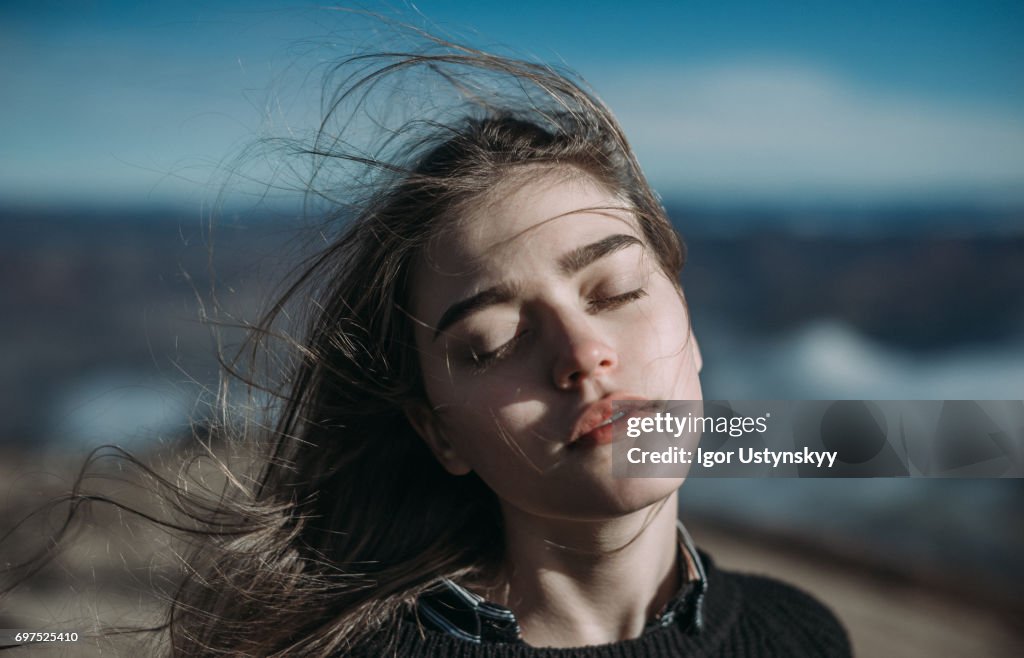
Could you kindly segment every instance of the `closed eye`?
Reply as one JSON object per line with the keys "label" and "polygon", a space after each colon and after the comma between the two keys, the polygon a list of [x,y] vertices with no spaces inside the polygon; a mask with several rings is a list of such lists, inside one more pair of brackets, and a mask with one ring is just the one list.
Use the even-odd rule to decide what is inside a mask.
{"label": "closed eye", "polygon": [[524,330],[505,343],[494,350],[484,353],[477,353],[475,350],[471,352],[470,359],[474,367],[474,370],[479,373],[485,371],[487,368],[511,355],[523,337],[530,333],[528,330]]}
{"label": "closed eye", "polygon": [[648,295],[642,287],[628,292],[617,295],[592,299],[588,301],[588,310],[594,313],[609,310],[613,310]]}

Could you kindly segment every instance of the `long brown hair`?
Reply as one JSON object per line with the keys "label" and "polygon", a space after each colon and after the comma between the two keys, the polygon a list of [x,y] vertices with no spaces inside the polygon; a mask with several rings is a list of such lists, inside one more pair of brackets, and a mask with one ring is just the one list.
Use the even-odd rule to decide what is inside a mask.
{"label": "long brown hair", "polygon": [[[310,143],[285,142],[286,149],[309,161],[308,194],[335,207],[320,225],[327,245],[298,268],[290,284],[251,331],[242,352],[225,363],[228,372],[250,384],[250,392],[269,391],[275,399],[270,423],[248,422],[233,440],[263,446],[252,481],[228,472],[231,494],[211,504],[189,504],[190,493],[161,480],[192,523],[176,526],[197,538],[183,580],[173,596],[166,625],[171,656],[342,654],[374,637],[385,641],[419,595],[443,578],[486,583],[502,560],[503,536],[497,498],[475,474],[453,477],[438,464],[403,412],[412,405],[427,404],[408,310],[410,275],[428,243],[499,183],[522,171],[580,171],[624,200],[667,274],[675,280],[684,263],[683,247],[611,112],[569,74],[546,66],[487,53],[418,33],[423,50],[352,56],[334,65],[327,76],[323,120]],[[414,77],[422,89],[443,90],[458,100],[390,128],[379,126],[375,148],[353,148],[354,115],[371,107],[370,99],[386,82]],[[400,85],[388,88],[392,98],[403,98]]]}

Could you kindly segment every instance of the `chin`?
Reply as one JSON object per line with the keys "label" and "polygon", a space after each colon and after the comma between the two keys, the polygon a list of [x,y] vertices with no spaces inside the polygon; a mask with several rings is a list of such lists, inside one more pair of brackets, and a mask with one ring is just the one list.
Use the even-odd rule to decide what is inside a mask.
{"label": "chin", "polygon": [[599,487],[578,487],[561,497],[559,509],[555,515],[576,520],[605,520],[638,512],[659,504],[679,489],[683,482],[684,478],[617,478],[602,483]]}

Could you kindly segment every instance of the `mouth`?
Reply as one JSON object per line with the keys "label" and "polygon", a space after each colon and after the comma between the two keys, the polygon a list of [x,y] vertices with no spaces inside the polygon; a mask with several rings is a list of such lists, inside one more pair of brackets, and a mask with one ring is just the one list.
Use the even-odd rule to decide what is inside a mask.
{"label": "mouth", "polygon": [[[634,411],[645,408],[649,404],[649,400],[637,396],[617,395],[612,395],[597,401],[586,408],[580,415],[568,442],[568,448],[575,449],[605,445],[613,442],[616,438],[616,424]],[[624,403],[628,405],[627,409],[622,408]],[[612,403],[617,403],[614,408]]]}
{"label": "mouth", "polygon": [[625,411],[619,411],[614,413],[610,418],[598,425],[599,428],[613,423],[626,415]]}

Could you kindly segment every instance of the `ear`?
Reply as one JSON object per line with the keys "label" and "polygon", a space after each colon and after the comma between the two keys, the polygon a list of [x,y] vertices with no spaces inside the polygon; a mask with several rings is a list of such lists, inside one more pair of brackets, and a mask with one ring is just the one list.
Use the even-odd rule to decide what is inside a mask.
{"label": "ear", "polygon": [[445,470],[454,475],[458,476],[468,474],[472,469],[468,462],[461,458],[454,447],[440,429],[436,413],[427,405],[423,403],[416,403],[405,407],[404,412],[409,423],[426,443],[435,457]]}

